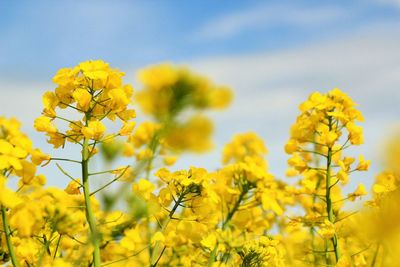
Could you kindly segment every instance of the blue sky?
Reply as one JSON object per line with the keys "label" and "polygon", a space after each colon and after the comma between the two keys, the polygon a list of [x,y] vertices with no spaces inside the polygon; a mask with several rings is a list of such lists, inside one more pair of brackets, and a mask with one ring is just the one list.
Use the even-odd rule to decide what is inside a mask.
{"label": "blue sky", "polygon": [[[51,147],[46,145],[44,137],[32,130],[33,119],[41,113],[41,95],[47,90],[52,90],[51,78],[59,68],[74,65],[84,60],[101,58],[126,72],[128,81],[136,85],[134,74],[140,66],[166,61],[185,64],[221,83],[229,85],[235,90],[236,98],[231,108],[226,112],[213,115],[216,122],[216,151],[206,156],[189,156],[184,158],[179,166],[186,167],[195,163],[212,169],[218,167],[220,147],[235,133],[253,130],[261,135],[270,149],[269,159],[272,173],[283,178],[287,158],[282,149],[288,135],[288,130],[297,115],[297,105],[313,91],[326,91],[335,87],[339,87],[350,94],[359,104],[366,118],[364,125],[367,144],[355,152],[364,152],[374,162],[367,181],[372,182],[373,173],[379,170],[378,145],[400,118],[400,74],[400,0],[320,1],[113,1],[6,1],[0,1],[0,106],[2,115],[19,117],[23,122],[25,129],[37,145],[51,152]],[[53,166],[42,171],[50,176],[56,175]],[[49,179],[49,185],[60,182]]]}
{"label": "blue sky", "polygon": [[0,32],[2,40],[0,46],[0,75],[5,78],[30,79],[45,79],[53,74],[59,67],[72,65],[83,59],[94,58],[102,58],[122,68],[141,66],[148,63],[168,60],[183,62],[199,58],[262,51],[271,51],[309,44],[324,39],[338,38],[368,24],[397,20],[399,15],[399,9],[393,4],[376,1],[348,1],[343,1],[112,1],[0,1]]}

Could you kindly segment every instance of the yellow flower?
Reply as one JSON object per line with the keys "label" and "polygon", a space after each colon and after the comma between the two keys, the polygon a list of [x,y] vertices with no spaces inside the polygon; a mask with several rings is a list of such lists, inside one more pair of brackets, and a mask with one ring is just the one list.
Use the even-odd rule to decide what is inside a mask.
{"label": "yellow flower", "polygon": [[47,92],[43,95],[42,100],[44,108],[44,113],[48,116],[53,117],[56,115],[55,110],[55,109],[59,103],[59,100],[55,93],[48,91],[50,92]]}
{"label": "yellow flower", "polygon": [[76,181],[71,181],[64,190],[67,193],[72,195],[76,195],[81,193],[80,191],[81,185],[77,182],[81,182],[80,181],[79,179],[76,179]]}
{"label": "yellow flower", "polygon": [[69,68],[62,68],[58,70],[56,74],[52,79],[54,83],[60,85],[60,86],[64,86],[68,85],[73,82],[72,74],[72,70]]}
{"label": "yellow flower", "polygon": [[338,138],[339,137],[337,133],[333,131],[327,131],[329,132],[324,132],[320,138],[321,138],[324,145],[325,143],[328,147],[332,147]]}
{"label": "yellow flower", "polygon": [[368,194],[368,192],[366,190],[364,185],[363,184],[359,184],[356,190],[352,193],[348,195],[349,200],[352,201],[353,201],[358,197],[364,196]]}
{"label": "yellow flower", "polygon": [[21,198],[14,192],[6,187],[6,179],[4,176],[0,175],[0,204],[8,208],[13,208],[18,205],[22,202]]}
{"label": "yellow flower", "polygon": [[356,125],[352,122],[348,122],[346,125],[346,127],[349,133],[349,137],[350,143],[356,145],[363,144],[364,142],[363,131],[361,126],[358,126]]}
{"label": "yellow flower", "polygon": [[286,143],[285,147],[285,151],[287,154],[291,154],[297,151],[298,147],[297,141],[293,139],[291,139]]}
{"label": "yellow flower", "polygon": [[176,162],[178,158],[175,156],[165,156],[163,159],[163,163],[168,166],[172,166],[171,165],[175,164],[175,162]]}
{"label": "yellow flower", "polygon": [[119,112],[125,109],[126,109],[126,107],[130,102],[130,100],[126,94],[126,92],[121,88],[117,88],[109,91],[108,94],[110,101],[109,105],[115,112]]}
{"label": "yellow flower", "polygon": [[349,176],[347,172],[342,170],[339,170],[337,174],[336,173],[336,177],[343,183],[341,184],[347,184],[349,180]]}
{"label": "yellow flower", "polygon": [[88,126],[81,129],[82,133],[85,137],[86,138],[95,140],[99,140],[103,137],[105,130],[106,132],[106,127],[99,121],[89,121]]}
{"label": "yellow flower", "polygon": [[121,129],[120,128],[119,134],[122,136],[126,136],[131,134],[136,124],[136,122],[125,122]]}
{"label": "yellow flower", "polygon": [[10,221],[10,225],[14,227],[18,231],[18,235],[21,237],[29,237],[32,235],[33,229],[35,225],[35,220],[29,219],[28,221],[27,218],[32,218],[32,216],[31,212],[27,209],[22,208],[24,209],[19,210],[11,217]]}
{"label": "yellow flower", "polygon": [[268,151],[263,141],[256,133],[252,132],[240,134],[235,135],[233,139],[229,144],[225,145],[223,152],[223,163],[226,164],[232,162],[237,162],[244,161],[248,157],[260,159],[265,155]]}
{"label": "yellow flower", "polygon": [[36,165],[25,160],[23,160],[22,162],[21,160],[22,166],[22,168],[18,170],[16,170],[16,174],[20,177],[23,184],[30,184],[33,179],[34,179],[36,172]]}
{"label": "yellow flower", "polygon": [[364,155],[360,155],[359,159],[359,163],[357,167],[356,168],[357,170],[362,171],[368,171],[370,164],[370,160],[365,160],[363,156]]}
{"label": "yellow flower", "polygon": [[201,245],[211,250],[213,250],[215,247],[217,243],[217,238],[215,234],[216,233],[212,233],[210,234],[201,240]]}
{"label": "yellow flower", "polygon": [[289,177],[293,177],[298,175],[300,173],[294,168],[288,168],[285,173],[286,176]]}
{"label": "yellow flower", "polygon": [[[4,140],[0,139],[0,170],[8,169],[10,166],[17,170],[21,169],[22,167],[21,163],[20,158],[24,158],[26,156],[26,152],[21,154],[22,153],[17,153],[21,150],[19,149],[14,147],[8,142]],[[24,152],[23,150],[20,152]]]}
{"label": "yellow flower", "polygon": [[125,142],[123,145],[123,155],[126,157],[130,157],[134,155],[135,153],[135,146],[134,148],[133,144]]}
{"label": "yellow flower", "polygon": [[151,241],[151,243],[154,244],[157,242],[164,243],[165,241],[165,237],[162,232],[158,231],[152,236]]}
{"label": "yellow flower", "polygon": [[136,111],[132,109],[127,109],[122,111],[121,111],[117,113],[117,115],[121,120],[125,122],[130,120],[134,118],[136,118]]}
{"label": "yellow flower", "polygon": [[274,211],[277,215],[281,215],[283,214],[283,210],[275,198],[275,197],[272,196],[272,192],[269,192],[267,191],[262,194],[262,206],[264,210],[270,210]]}
{"label": "yellow flower", "polygon": [[374,184],[373,187],[373,191],[378,194],[381,193],[386,193],[394,190],[391,190],[383,185],[379,184]]}
{"label": "yellow flower", "polygon": [[34,164],[38,165],[42,164],[43,161],[49,161],[51,158],[51,156],[42,152],[40,149],[36,149],[32,151],[31,152],[31,159]]}
{"label": "yellow flower", "polygon": [[149,200],[151,196],[153,191],[154,191],[155,187],[151,182],[144,179],[140,179],[138,182],[133,184],[133,192],[134,192],[141,196],[146,200]]}
{"label": "yellow flower", "polygon": [[297,171],[302,172],[307,169],[307,164],[298,154],[294,154],[288,161],[288,164],[296,169]]}
{"label": "yellow flower", "polygon": [[173,65],[166,63],[162,64],[160,64],[155,66],[149,67],[138,72],[138,77],[139,81],[148,86],[155,88],[160,88],[163,86],[168,86],[176,82],[178,78],[178,70],[174,69]]}
{"label": "yellow flower", "polygon": [[321,225],[319,230],[318,231],[318,232],[323,238],[328,239],[332,238],[335,234],[336,231],[335,230],[334,224],[329,221],[330,220],[325,220],[323,224]]}
{"label": "yellow flower", "polygon": [[83,62],[79,64],[79,67],[85,76],[89,78],[89,79],[106,81],[108,77],[109,73],[108,74],[109,65],[101,60],[96,60],[92,61],[89,61]]}
{"label": "yellow flower", "polygon": [[92,95],[85,89],[81,89],[79,88],[75,90],[72,95],[78,105],[77,107],[82,110],[85,111],[86,111],[89,109],[91,100],[92,100]]}
{"label": "yellow flower", "polygon": [[232,101],[233,97],[232,90],[226,87],[221,87],[211,91],[209,95],[210,101],[209,99],[209,104],[211,108],[215,108],[222,109],[227,107]]}
{"label": "yellow flower", "polygon": [[122,247],[127,249],[129,251],[133,251],[137,246],[143,242],[142,238],[141,237],[141,230],[137,225],[137,227],[125,230],[124,235],[120,242]]}
{"label": "yellow flower", "polygon": [[59,147],[64,146],[65,142],[65,138],[61,133],[55,132],[57,133],[48,133],[49,139],[47,141],[48,143],[53,145],[55,149]]}
{"label": "yellow flower", "polygon": [[3,154],[11,154],[11,152],[13,149],[13,145],[11,144],[7,141],[3,139],[0,139],[0,153]]}
{"label": "yellow flower", "polygon": [[57,132],[57,128],[51,123],[51,119],[47,117],[43,116],[39,117],[40,118],[35,119],[34,124],[35,129],[40,132],[55,133]]}

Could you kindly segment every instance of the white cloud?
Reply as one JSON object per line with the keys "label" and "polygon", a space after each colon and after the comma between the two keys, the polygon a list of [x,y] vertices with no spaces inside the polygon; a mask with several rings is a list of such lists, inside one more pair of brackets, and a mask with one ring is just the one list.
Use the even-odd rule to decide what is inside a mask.
{"label": "white cloud", "polygon": [[251,8],[228,14],[223,15],[209,21],[199,29],[196,35],[198,39],[222,39],[231,37],[237,35],[250,29],[265,28],[276,26],[308,27],[314,25],[319,25],[323,23],[331,22],[342,18],[348,15],[348,11],[345,9],[334,7],[297,6],[293,5],[289,6],[285,5],[258,5]]}

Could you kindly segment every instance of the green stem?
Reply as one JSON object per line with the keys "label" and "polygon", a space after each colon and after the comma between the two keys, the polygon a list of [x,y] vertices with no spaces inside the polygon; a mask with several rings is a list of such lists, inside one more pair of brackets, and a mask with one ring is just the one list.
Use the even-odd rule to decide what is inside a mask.
{"label": "green stem", "polygon": [[325,257],[326,265],[328,266],[332,266],[331,260],[330,253],[328,253],[329,249],[328,241],[326,240],[324,240]]}
{"label": "green stem", "polygon": [[[326,169],[326,202],[327,204],[326,209],[328,216],[328,220],[334,225],[335,221],[333,210],[331,195],[331,189],[334,185],[331,185],[331,175],[332,153],[332,147],[328,147],[328,151]],[[336,232],[333,237],[331,239],[333,246],[335,254],[336,261],[337,263],[341,255],[337,237]],[[328,117],[329,123],[329,129],[331,132],[332,128],[332,117]]]}
{"label": "green stem", "polygon": [[96,221],[92,207],[90,199],[89,173],[88,171],[89,155],[88,144],[88,140],[89,139],[85,138],[83,143],[82,160],[82,176],[84,196],[86,209],[85,208],[86,214],[86,218],[89,225],[90,232],[92,243],[94,250],[93,257],[94,267],[100,267],[101,265],[100,251],[99,242],[100,244],[99,234],[97,230]]}
{"label": "green stem", "polygon": [[[315,229],[312,225],[310,228],[311,242],[311,246],[313,251],[316,250],[315,237]],[[328,157],[324,154],[318,153],[314,153],[314,162],[315,166],[319,167],[320,165],[320,159],[318,155],[324,156],[322,157],[326,158]],[[319,190],[323,181],[323,175],[319,173],[318,174],[318,179],[315,188],[315,192],[318,192],[318,188]],[[317,255],[313,254],[313,260],[314,266],[318,266],[319,262],[319,257],[318,259]],[[316,211],[315,206],[317,200],[317,196],[313,195],[312,199],[313,205],[313,212],[315,212]],[[318,148],[318,146],[314,144],[314,150],[316,151]]]}
{"label": "green stem", "polygon": [[1,210],[2,216],[3,227],[5,234],[8,251],[11,259],[12,265],[15,267],[19,267],[19,263],[17,259],[15,254],[14,247],[11,240],[11,233],[8,221],[7,211],[5,207],[3,206],[1,206]]}
{"label": "green stem", "polygon": [[[224,230],[238,209],[240,205],[243,200],[244,196],[246,195],[248,191],[247,189],[243,189],[236,202],[232,209],[229,211],[227,216],[225,220],[222,225],[222,230]],[[211,267],[215,261],[216,256],[217,252],[217,246],[218,248],[217,244],[211,252],[210,257],[208,263],[208,267]]]}
{"label": "green stem", "polygon": [[222,225],[222,229],[224,230],[238,209],[240,205],[243,200],[243,199],[247,192],[247,190],[243,190],[239,196],[239,197],[234,206],[228,214],[226,219],[225,220]]}
{"label": "green stem", "polygon": [[40,267],[44,264],[43,263],[44,256],[46,253],[47,252],[50,256],[51,254],[49,250],[50,245],[52,241],[52,237],[54,233],[54,231],[53,230],[48,240],[47,239],[45,235],[43,236],[44,240],[43,249],[41,253],[40,254],[37,266]]}
{"label": "green stem", "polygon": [[211,267],[215,261],[215,259],[217,251],[217,244],[212,251],[208,262],[208,267]]}
{"label": "green stem", "polygon": [[[166,247],[161,248],[161,243],[157,242],[153,251],[152,250],[150,265],[151,267],[155,267],[158,263],[161,258],[161,257],[164,252]],[[177,200],[174,205],[168,216],[163,223],[161,229],[162,232],[164,232],[166,228],[176,211],[179,206],[184,199],[186,192],[182,192],[182,193]]]}

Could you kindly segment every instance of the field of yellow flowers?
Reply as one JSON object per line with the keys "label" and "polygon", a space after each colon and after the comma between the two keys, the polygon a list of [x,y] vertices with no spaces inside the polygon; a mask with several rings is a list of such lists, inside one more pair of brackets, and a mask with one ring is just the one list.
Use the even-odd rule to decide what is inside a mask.
{"label": "field of yellow flowers", "polygon": [[[48,143],[59,149],[69,146],[79,147],[79,153],[73,158],[54,157],[36,147],[21,130],[17,119],[0,117],[0,197],[1,211],[0,260],[4,265],[17,267],[64,266],[207,266],[211,267],[234,266],[400,266],[400,224],[399,192],[400,172],[400,138],[389,141],[385,163],[370,190],[360,183],[350,194],[344,195],[341,190],[352,178],[353,172],[367,172],[371,162],[362,155],[352,157],[352,148],[363,144],[362,115],[351,98],[337,88],[325,93],[313,92],[299,107],[299,113],[290,129],[290,138],[284,148],[288,156],[287,178],[279,179],[268,171],[267,150],[263,140],[252,131],[235,135],[223,149],[221,165],[217,170],[207,170],[198,165],[177,172],[171,169],[178,157],[186,152],[202,152],[210,149],[213,124],[203,111],[224,109],[231,103],[232,93],[228,87],[216,84],[184,67],[167,64],[151,66],[139,71],[138,76],[141,87],[137,91],[122,81],[124,73],[100,60],[83,62],[74,67],[60,69],[53,78],[55,89],[43,94],[43,111],[34,122],[34,128],[45,135]],[[46,177],[38,173],[49,164],[57,165],[60,175],[71,180],[64,188],[46,187]],[[102,171],[94,170],[91,163],[100,155],[108,159]],[[148,119],[136,124],[135,108]],[[118,166],[123,156],[130,164]],[[360,201],[357,210],[347,204]],[[79,170],[80,176],[73,176],[69,170]],[[92,181],[103,180],[100,187]]]}

